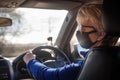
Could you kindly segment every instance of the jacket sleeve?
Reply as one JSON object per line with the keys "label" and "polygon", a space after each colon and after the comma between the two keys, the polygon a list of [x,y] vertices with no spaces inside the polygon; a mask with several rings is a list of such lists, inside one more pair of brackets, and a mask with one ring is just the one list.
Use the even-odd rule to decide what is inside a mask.
{"label": "jacket sleeve", "polygon": [[81,68],[81,66],[83,62],[84,61],[82,61],[78,63],[74,63],[67,65],[63,66],[65,67],[55,68],[50,68],[41,63],[34,59],[32,59],[32,61],[31,59],[27,65],[28,68],[32,74],[34,76],[35,80],[75,80],[76,79]]}

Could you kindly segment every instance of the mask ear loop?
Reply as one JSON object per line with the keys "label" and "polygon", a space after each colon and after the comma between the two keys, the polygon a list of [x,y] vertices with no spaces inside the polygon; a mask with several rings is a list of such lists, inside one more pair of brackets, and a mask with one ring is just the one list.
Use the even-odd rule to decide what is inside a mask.
{"label": "mask ear loop", "polygon": [[[89,32],[84,32],[89,34],[93,33],[96,33],[98,31],[94,30]],[[83,32],[81,31],[76,31],[81,33]]]}
{"label": "mask ear loop", "polygon": [[94,30],[93,31],[87,32],[85,33],[91,34],[92,33],[96,33],[98,31]]}
{"label": "mask ear loop", "polygon": [[[86,27],[94,29],[92,31],[88,32],[88,34],[97,32],[98,31],[94,28],[96,27],[90,26],[78,25],[77,27],[77,31],[78,29],[81,33],[82,31],[81,32],[82,27]],[[87,32],[86,31],[86,33],[87,33]]]}

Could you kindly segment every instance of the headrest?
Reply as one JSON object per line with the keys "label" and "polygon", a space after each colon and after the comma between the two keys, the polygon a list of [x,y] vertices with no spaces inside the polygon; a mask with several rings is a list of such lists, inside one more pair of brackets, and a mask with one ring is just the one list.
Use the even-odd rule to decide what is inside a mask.
{"label": "headrest", "polygon": [[120,36],[120,5],[118,1],[120,0],[104,0],[103,3],[103,19],[102,17],[103,21],[103,24],[104,28],[107,33],[108,34],[114,36]]}

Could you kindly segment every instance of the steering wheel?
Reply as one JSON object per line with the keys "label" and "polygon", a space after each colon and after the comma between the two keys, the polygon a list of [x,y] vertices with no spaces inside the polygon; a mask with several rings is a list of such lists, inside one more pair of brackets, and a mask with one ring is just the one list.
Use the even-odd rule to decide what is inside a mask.
{"label": "steering wheel", "polygon": [[[36,55],[36,59],[40,62],[47,66],[52,68],[56,68],[61,67],[67,64],[70,64],[71,63],[69,59],[63,51],[55,47],[51,46],[41,46],[34,48],[32,51],[32,53]],[[32,76],[27,69],[25,62],[23,60],[24,55],[28,52],[26,51],[27,52],[23,53],[16,58],[13,62],[13,68],[15,75],[16,80],[20,79],[33,78]]]}

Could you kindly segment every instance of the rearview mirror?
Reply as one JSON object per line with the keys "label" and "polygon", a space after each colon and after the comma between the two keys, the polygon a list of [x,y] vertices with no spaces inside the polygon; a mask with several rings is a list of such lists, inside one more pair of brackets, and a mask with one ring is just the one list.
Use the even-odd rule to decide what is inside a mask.
{"label": "rearview mirror", "polygon": [[9,18],[0,17],[0,27],[7,27],[12,25],[12,20]]}

